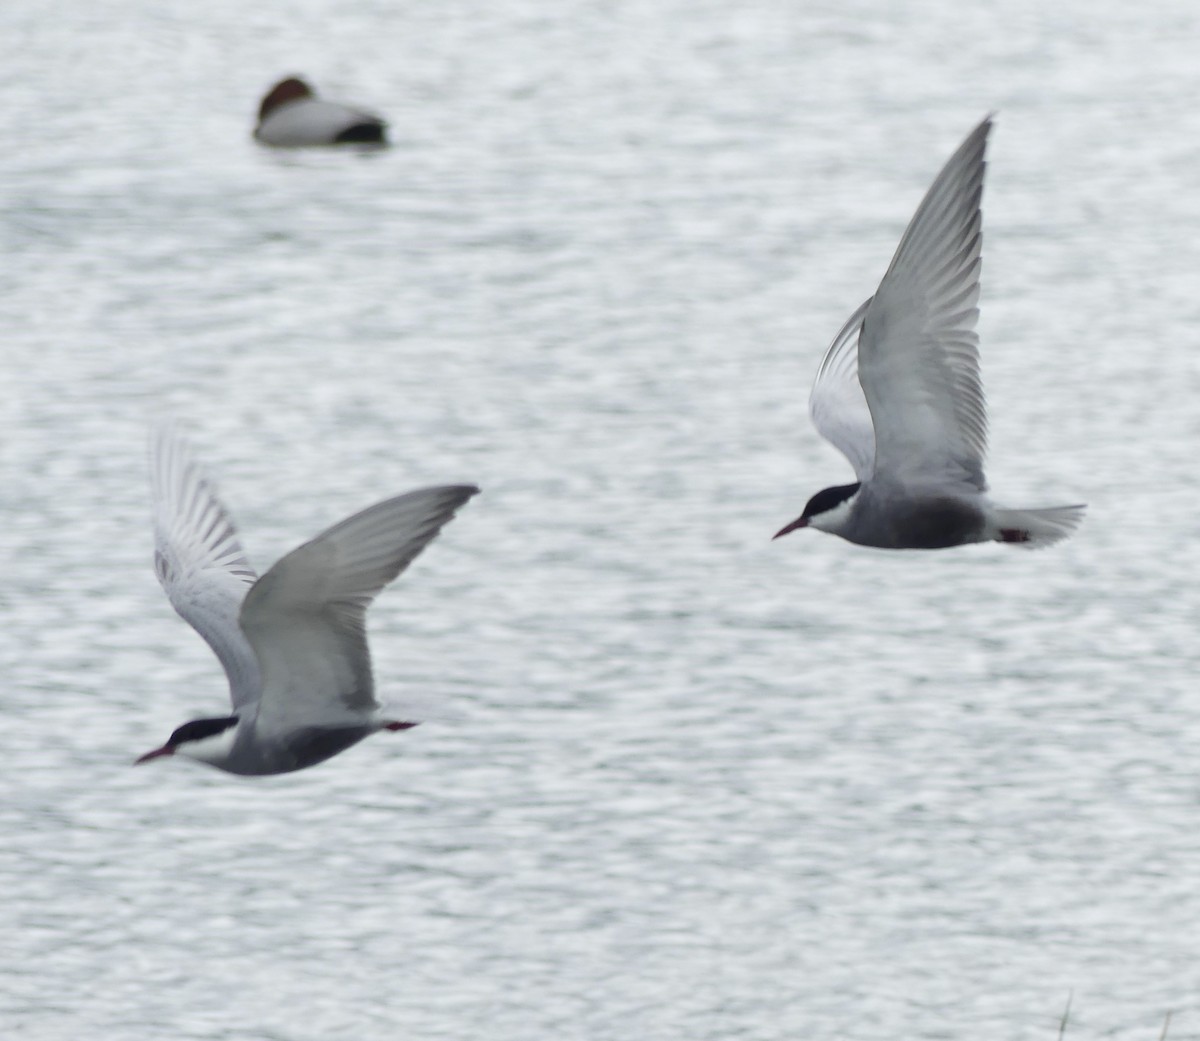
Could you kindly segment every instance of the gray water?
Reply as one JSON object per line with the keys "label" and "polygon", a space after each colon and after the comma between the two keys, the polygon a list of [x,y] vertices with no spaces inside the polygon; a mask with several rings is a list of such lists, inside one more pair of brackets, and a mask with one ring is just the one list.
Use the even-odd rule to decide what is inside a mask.
{"label": "gray water", "polygon": [[[1137,3],[627,2],[186,4],[8,1],[0,12],[0,103],[9,137],[0,169],[4,407],[0,412],[0,651],[4,707],[0,858],[0,1032],[5,1038],[229,1041],[1051,1039],[1073,991],[1068,1038],[1154,1039],[1172,1009],[1171,1039],[1200,1037],[1200,700],[1197,694],[1200,179],[1200,15],[1173,0]],[[173,615],[150,570],[146,430],[163,415],[180,419],[215,474],[259,568],[354,509],[423,483],[471,480],[485,488],[371,613],[380,694],[426,707],[426,725],[378,737],[309,773],[249,782],[185,763],[129,764],[189,717],[223,711],[225,682],[206,646]],[[808,531],[769,541],[817,488],[848,480],[849,468],[807,423],[806,392],[824,346],[877,281],[922,192],[960,139],[989,110],[999,111],[986,190],[982,338],[996,498],[1014,505],[1089,501],[1090,515],[1074,540],[1037,555],[992,545],[926,555],[878,553]],[[379,154],[271,154],[248,138],[258,97],[289,71],[390,118],[396,147]]]}

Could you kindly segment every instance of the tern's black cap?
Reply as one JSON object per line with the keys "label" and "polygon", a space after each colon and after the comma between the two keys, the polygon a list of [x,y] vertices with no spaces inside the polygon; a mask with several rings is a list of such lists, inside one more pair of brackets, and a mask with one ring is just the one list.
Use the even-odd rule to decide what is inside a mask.
{"label": "tern's black cap", "polygon": [[827,512],[851,497],[857,492],[861,485],[857,482],[849,485],[826,488],[815,494],[807,503],[801,517],[805,519]]}
{"label": "tern's black cap", "polygon": [[210,718],[191,721],[178,727],[170,736],[167,743],[167,747],[175,747],[182,743],[200,740],[223,732],[230,727],[238,723],[238,716]]}

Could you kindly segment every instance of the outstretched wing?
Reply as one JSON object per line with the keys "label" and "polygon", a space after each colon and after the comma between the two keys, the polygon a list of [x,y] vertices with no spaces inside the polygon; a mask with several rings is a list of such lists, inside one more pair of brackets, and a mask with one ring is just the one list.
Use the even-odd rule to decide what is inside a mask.
{"label": "outstretched wing", "polygon": [[257,697],[259,690],[258,661],[238,622],[239,608],[258,576],[248,562],[234,526],[212,484],[191,455],[188,446],[174,427],[163,425],[153,431],[151,441],[151,475],[155,541],[154,565],[157,576],[176,612],[195,629],[214,651],[227,673],[234,711]]}
{"label": "outstretched wing", "polygon": [[410,564],[463,504],[479,491],[474,486],[446,486],[418,490],[380,503],[346,519],[282,558],[252,588],[241,611],[241,624],[262,665],[263,685],[257,726],[265,732],[281,732],[304,726],[361,724],[363,715],[377,708],[365,626],[366,610],[378,593]]}
{"label": "outstretched wing", "polygon": [[987,487],[982,468],[986,449],[986,410],[979,369],[977,323],[982,240],[980,202],[986,163],[984,157],[991,120],[989,116],[968,137],[937,176],[905,232],[891,264],[865,314],[859,348],[859,377],[872,416],[875,439],[875,475],[905,482],[928,480],[969,484],[982,491]]}
{"label": "outstretched wing", "polygon": [[844,454],[851,463],[860,482],[866,480],[873,470],[875,455],[875,438],[870,411],[858,377],[858,348],[863,319],[873,300],[868,299],[848,319],[827,350],[822,361],[810,395],[809,408],[812,422],[821,435]]}

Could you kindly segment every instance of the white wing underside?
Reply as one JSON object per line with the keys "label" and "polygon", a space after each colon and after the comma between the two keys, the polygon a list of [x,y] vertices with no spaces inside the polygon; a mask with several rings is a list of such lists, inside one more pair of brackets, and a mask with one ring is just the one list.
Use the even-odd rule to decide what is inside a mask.
{"label": "white wing underside", "polygon": [[477,489],[470,486],[446,486],[419,490],[379,503],[339,523],[279,560],[252,588],[241,611],[241,625],[262,666],[262,692],[257,725],[264,736],[310,726],[361,725],[377,708],[365,626],[366,610],[378,593],[407,567]]}
{"label": "white wing underside", "polygon": [[871,303],[869,298],[848,319],[827,350],[818,371],[810,396],[809,406],[811,419],[818,432],[849,459],[859,481],[865,481],[874,470],[875,438],[871,414],[858,377],[858,354],[859,336],[864,316]]}
{"label": "white wing underside", "polygon": [[258,661],[237,620],[244,597],[258,577],[246,558],[233,523],[209,480],[192,457],[185,442],[172,427],[162,426],[153,431],[151,447],[151,472],[155,539],[154,570],[173,607],[211,647],[227,673],[234,710],[256,698],[259,690]]}
{"label": "white wing underside", "polygon": [[864,314],[858,354],[859,379],[872,416],[875,441],[874,477],[904,483],[967,484],[980,492],[986,488],[982,465],[986,451],[986,410],[979,369],[977,323],[982,240],[980,202],[986,164],[984,158],[991,119],[987,118],[967,138],[937,176],[905,232],[889,268]]}

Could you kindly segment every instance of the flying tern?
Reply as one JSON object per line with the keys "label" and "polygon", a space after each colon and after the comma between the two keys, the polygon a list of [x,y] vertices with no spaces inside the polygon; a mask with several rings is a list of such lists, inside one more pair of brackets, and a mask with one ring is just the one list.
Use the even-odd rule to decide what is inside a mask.
{"label": "flying tern", "polygon": [[228,673],[232,712],[182,724],[163,745],[138,758],[137,763],[174,755],[184,756],[238,775],[280,774],[313,766],[381,730],[401,731],[417,724],[384,717],[376,699],[364,620],[369,605],[416,557],[478,489],[467,485],[424,488],[381,502],[347,518],[283,557],[260,578],[248,562],[229,514],[177,432],[162,427],[153,438],[152,457],[156,573],[173,607],[208,643]]}
{"label": "flying tern", "polygon": [[979,368],[977,326],[982,237],[980,204],[985,168],[985,149],[992,121],[989,116],[970,134],[940,172],[913,217],[875,294],[854,312],[825,352],[810,397],[810,416],[818,431],[847,457],[857,474],[855,482],[822,490],[810,498],[802,514],[773,537],[810,526],[861,545],[891,549],[937,549],[990,540],[1035,548],[1065,539],[1083,518],[1084,505],[1028,509],[1005,509],[989,499],[984,472],[987,420]]}

